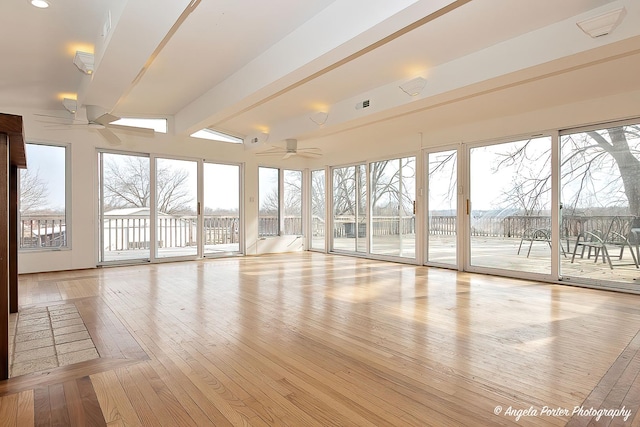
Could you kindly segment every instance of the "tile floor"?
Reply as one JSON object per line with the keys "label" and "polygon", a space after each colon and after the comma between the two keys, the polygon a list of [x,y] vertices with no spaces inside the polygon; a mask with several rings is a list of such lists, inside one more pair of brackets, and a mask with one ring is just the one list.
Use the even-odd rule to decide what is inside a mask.
{"label": "tile floor", "polygon": [[10,326],[14,339],[10,346],[10,351],[13,355],[10,370],[10,376],[12,377],[68,365],[100,357],[81,317],[74,303],[42,307],[36,307],[23,309],[16,315],[12,315],[10,319]]}

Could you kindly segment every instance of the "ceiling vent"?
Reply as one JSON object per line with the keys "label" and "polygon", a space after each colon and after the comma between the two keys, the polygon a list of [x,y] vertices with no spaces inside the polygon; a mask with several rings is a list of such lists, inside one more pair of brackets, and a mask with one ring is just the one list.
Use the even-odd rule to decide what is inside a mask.
{"label": "ceiling vent", "polygon": [[356,110],[358,110],[369,107],[370,105],[370,100],[366,99],[368,100],[365,100],[356,104]]}

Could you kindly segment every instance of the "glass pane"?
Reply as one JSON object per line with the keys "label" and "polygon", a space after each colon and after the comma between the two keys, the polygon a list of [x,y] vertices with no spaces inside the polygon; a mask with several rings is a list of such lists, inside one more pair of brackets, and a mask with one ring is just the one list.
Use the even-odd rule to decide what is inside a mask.
{"label": "glass pane", "polygon": [[416,181],[416,161],[414,157],[400,159],[401,164],[400,201],[400,207],[399,211],[400,217],[400,238],[401,240],[399,256],[409,258],[415,259],[416,253],[415,201]]}
{"label": "glass pane", "polygon": [[204,225],[203,234],[204,254],[236,253],[240,251],[239,239],[240,219],[240,167],[236,165],[229,165],[209,163],[204,163],[204,211],[203,221]]}
{"label": "glass pane", "polygon": [[356,215],[357,211],[356,202],[356,167],[353,166],[338,168],[333,169],[333,221],[334,225],[333,248],[335,250],[355,251],[356,247]]}
{"label": "glass pane", "polygon": [[566,135],[561,138],[561,200],[563,205],[561,221],[564,254],[561,258],[561,274],[565,280],[629,283],[637,286],[637,258],[640,232],[640,125],[634,124]]}
{"label": "glass pane", "polygon": [[279,201],[279,170],[274,168],[259,167],[259,221],[258,226],[259,236],[275,236],[279,235],[279,214],[280,210]]}
{"label": "glass pane", "polygon": [[415,158],[396,159],[370,163],[372,210],[371,237],[371,253],[377,254],[415,258],[415,233],[413,207],[415,192]]}
{"label": "glass pane", "polygon": [[326,195],[325,188],[325,170],[316,170],[311,172],[311,249],[325,250],[325,232],[326,228],[325,213],[325,199]]}
{"label": "glass pane", "polygon": [[367,213],[366,188],[366,165],[358,165],[333,169],[333,200],[334,230],[333,249],[355,252],[367,252],[366,234]]}
{"label": "glass pane", "polygon": [[545,137],[470,149],[470,180],[471,212],[470,219],[471,265],[526,272],[551,274],[551,247],[552,243],[550,213],[551,139]]}
{"label": "glass pane", "polygon": [[58,248],[67,246],[66,201],[66,147],[32,144],[26,144],[26,154],[28,161],[28,169],[20,169],[19,188],[19,208],[20,212],[19,249],[38,248]]}
{"label": "glass pane", "polygon": [[171,257],[192,256],[197,255],[198,228],[197,223],[197,162],[191,161],[157,158],[156,163],[156,192],[157,258]]}
{"label": "glass pane", "polygon": [[457,262],[457,190],[458,186],[457,179],[457,150],[442,151],[428,154],[428,201],[429,205],[428,220],[428,252],[427,257],[429,262],[445,264],[455,266]]}
{"label": "glass pane", "polygon": [[101,261],[106,262],[150,259],[150,162],[148,157],[106,153],[101,153],[102,163],[102,178],[101,182],[102,190],[102,257]]}
{"label": "glass pane", "polygon": [[357,199],[357,214],[356,218],[357,228],[357,233],[355,233],[356,243],[356,251],[358,252],[367,253],[367,248],[366,234],[367,218],[367,214],[368,206],[367,208],[366,185],[367,180],[366,173],[366,169],[365,165],[359,165],[356,167],[357,183],[356,193]]}
{"label": "glass pane", "polygon": [[284,189],[284,234],[287,235],[302,235],[302,171],[284,170]]}

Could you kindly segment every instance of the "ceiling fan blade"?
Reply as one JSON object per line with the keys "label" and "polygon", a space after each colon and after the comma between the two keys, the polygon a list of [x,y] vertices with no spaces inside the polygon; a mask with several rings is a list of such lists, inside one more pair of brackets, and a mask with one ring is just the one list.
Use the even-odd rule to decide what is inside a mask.
{"label": "ceiling fan blade", "polygon": [[298,153],[297,154],[303,157],[312,158],[318,158],[322,157],[322,153],[320,152],[302,151],[298,151]]}
{"label": "ceiling fan blade", "polygon": [[282,155],[288,153],[284,149],[277,147],[273,147],[269,149],[264,151],[255,153],[256,155],[261,156]]}
{"label": "ceiling fan blade", "polygon": [[116,116],[112,115],[108,113],[106,113],[93,120],[92,122],[102,125],[106,125],[112,122],[119,120],[120,118]]}
{"label": "ceiling fan blade", "polygon": [[282,159],[285,160],[296,155],[298,153],[294,152],[288,152],[286,153],[285,153]]}
{"label": "ceiling fan blade", "polygon": [[75,121],[82,122],[82,120],[76,119],[72,117],[67,117],[50,115],[40,114],[34,113],[34,116],[52,118],[69,121]]}
{"label": "ceiling fan blade", "polygon": [[113,132],[106,128],[101,128],[103,129],[97,129],[98,133],[103,137],[104,137],[107,142],[111,145],[119,145],[121,144],[121,140]]}
{"label": "ceiling fan blade", "polygon": [[39,122],[42,123],[47,123],[49,124],[42,127],[46,128],[59,127],[64,127],[68,129],[70,129],[74,127],[86,127],[87,125],[88,124],[80,123],[64,123],[44,122]]}
{"label": "ceiling fan blade", "polygon": [[139,134],[154,135],[156,132],[152,129],[135,127],[131,126],[120,125],[110,124],[106,124],[109,129],[124,131],[134,132]]}

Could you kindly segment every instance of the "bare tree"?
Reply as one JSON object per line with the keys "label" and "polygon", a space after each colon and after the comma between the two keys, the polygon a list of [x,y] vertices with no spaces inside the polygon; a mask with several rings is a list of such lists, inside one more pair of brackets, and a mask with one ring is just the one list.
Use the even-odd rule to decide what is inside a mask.
{"label": "bare tree", "polygon": [[[376,162],[371,164],[369,172],[371,187],[371,204],[376,214],[381,214],[383,209],[388,214],[397,214],[401,208],[406,213],[413,211],[413,200],[415,180],[415,160],[411,158],[405,158]],[[333,211],[336,216],[347,215],[355,215],[357,199],[358,216],[366,217],[367,208],[366,199],[366,171],[363,165],[333,169]]]}
{"label": "bare tree", "polygon": [[261,215],[266,216],[277,216],[279,209],[279,192],[277,188],[273,188],[263,199],[262,198],[259,210]]}
{"label": "bare tree", "polygon": [[[301,215],[302,209],[302,174],[298,171],[284,170],[284,187],[283,204],[282,208],[285,216],[292,216]],[[279,190],[277,186],[267,193],[261,201],[260,208],[261,215],[276,215],[280,207],[279,194]]]}
{"label": "bare tree", "polygon": [[284,212],[285,216],[302,216],[302,172],[298,171],[290,171],[284,170]]}
{"label": "bare tree", "polygon": [[414,158],[403,158],[372,163],[370,169],[370,176],[372,185],[371,198],[371,205],[375,215],[397,215],[401,212],[406,215],[413,212],[413,203],[415,191],[413,187],[415,186],[415,162]]}
{"label": "bare tree", "polygon": [[39,177],[39,169],[23,169],[20,173],[20,210],[22,214],[31,213],[35,211],[42,210],[46,207],[47,201],[48,187],[46,182]]}
{"label": "bare tree", "polygon": [[[150,173],[149,162],[147,158],[132,156],[127,156],[120,161],[110,160],[105,162],[103,187],[105,204],[111,209],[133,207],[149,207],[151,194]],[[166,166],[156,168],[156,195],[158,211],[169,214],[190,212],[192,210],[188,206],[193,200],[187,184],[188,172],[182,169],[174,169]]]}
{"label": "bare tree", "polygon": [[356,216],[356,210],[358,214],[363,216],[366,211],[366,172],[363,165],[349,167],[337,168],[333,170],[333,209],[334,215],[339,216],[346,215]]}
{"label": "bare tree", "polygon": [[[429,200],[435,200],[434,205],[440,203],[450,207],[451,201],[456,200],[458,184],[457,177],[457,150],[450,150],[445,152],[429,154],[428,174],[429,186]],[[446,182],[446,188],[442,185],[438,187],[439,191],[434,191],[434,187],[441,182]],[[441,181],[436,183],[435,181]]]}
{"label": "bare tree", "polygon": [[[563,137],[561,143],[562,157],[560,171],[560,177],[563,187],[567,189],[563,202],[565,209],[571,209],[573,214],[578,209],[602,207],[614,208],[626,206],[629,214],[640,217],[640,125],[611,127],[603,130],[578,133]],[[521,208],[525,214],[533,214],[547,207],[543,199],[549,199],[551,175],[551,151],[547,150],[543,152],[532,150],[532,141],[528,140],[515,149],[502,153],[496,168],[513,167],[516,172],[512,188],[504,193],[504,199]]]}
{"label": "bare tree", "polygon": [[311,177],[312,177],[311,195],[312,203],[313,210],[312,215],[321,219],[325,220],[325,200],[326,196],[325,185],[325,175],[323,170],[323,173],[312,173]]}

